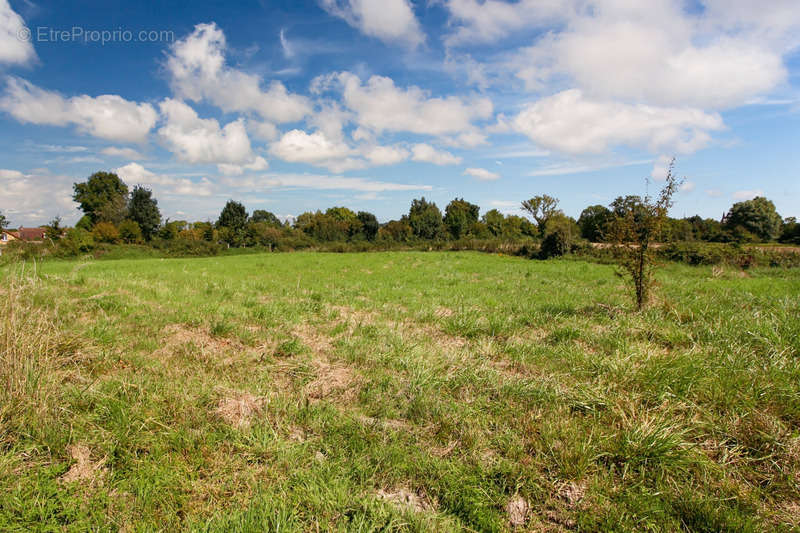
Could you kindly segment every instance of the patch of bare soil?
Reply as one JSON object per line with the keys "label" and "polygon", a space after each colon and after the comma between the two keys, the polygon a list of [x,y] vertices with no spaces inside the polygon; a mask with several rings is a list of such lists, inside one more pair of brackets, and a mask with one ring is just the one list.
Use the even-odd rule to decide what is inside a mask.
{"label": "patch of bare soil", "polygon": [[96,461],[91,461],[91,451],[87,446],[80,444],[76,444],[68,447],[68,451],[75,462],[65,474],[60,478],[62,483],[69,483],[77,481],[81,481],[93,485],[102,485],[104,476],[106,472],[104,466],[106,461],[105,457]]}
{"label": "patch of bare soil", "polygon": [[518,528],[524,526],[527,520],[530,511],[530,507],[527,501],[519,495],[516,495],[508,502],[505,508],[509,524],[513,528]]}
{"label": "patch of bare soil", "polygon": [[439,307],[434,313],[434,315],[438,318],[446,318],[451,316],[455,313],[454,312],[453,310],[445,307]]}
{"label": "patch of bare soil", "polygon": [[214,412],[217,416],[230,425],[238,429],[244,429],[250,426],[253,419],[262,413],[267,401],[266,397],[258,397],[249,393],[236,392],[228,395],[220,399]]}
{"label": "patch of bare soil", "polygon": [[353,371],[348,367],[332,364],[325,360],[319,359],[314,361],[316,379],[306,385],[305,392],[310,399],[319,400],[327,398],[336,395],[347,401],[354,399],[358,391],[356,384],[356,378]]}
{"label": "patch of bare soil", "polygon": [[184,324],[172,324],[163,329],[164,339],[164,345],[160,351],[165,351],[172,352],[178,347],[192,344],[200,348],[203,354],[220,354],[228,350],[235,349],[242,349],[242,345],[237,341],[229,339],[213,336],[206,327],[191,327]]}
{"label": "patch of bare soil", "polygon": [[586,492],[586,487],[585,483],[566,482],[562,484],[558,491],[558,496],[567,503],[568,507],[574,507],[583,500]]}
{"label": "patch of bare soil", "polygon": [[410,510],[414,512],[423,512],[436,508],[426,495],[422,491],[412,492],[406,489],[400,488],[390,491],[380,489],[376,494],[379,499],[386,501],[399,508],[405,510]]}

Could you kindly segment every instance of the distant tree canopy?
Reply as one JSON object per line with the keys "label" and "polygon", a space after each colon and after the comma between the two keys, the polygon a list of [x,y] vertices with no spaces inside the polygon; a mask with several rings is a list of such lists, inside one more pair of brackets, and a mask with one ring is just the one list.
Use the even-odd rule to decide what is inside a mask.
{"label": "distant tree canopy", "polygon": [[140,233],[139,237],[149,240],[155,235],[161,223],[161,215],[157,204],[157,200],[152,196],[152,191],[144,187],[136,185],[131,193],[128,205],[128,218],[137,224]]}
{"label": "distant tree canopy", "polygon": [[216,223],[216,228],[227,228],[234,231],[241,231],[246,227],[248,220],[248,214],[243,204],[232,200],[229,200],[224,207]]}
{"label": "distant tree canopy", "polygon": [[265,210],[254,210],[251,216],[251,221],[255,223],[264,223],[270,226],[277,227],[283,226],[280,220],[277,216],[270,212]]}
{"label": "distant tree canopy", "polygon": [[450,234],[457,240],[467,233],[474,224],[478,222],[480,209],[478,205],[473,204],[466,201],[462,198],[456,198],[449,203],[446,207],[443,222]]}
{"label": "distant tree canopy", "polygon": [[0,229],[6,228],[9,224],[8,219],[4,216],[2,212],[0,212]]}
{"label": "distant tree canopy", "polygon": [[601,205],[594,205],[586,208],[582,211],[577,222],[582,237],[593,242],[598,242],[602,240],[604,235],[605,227],[612,217],[612,211]]}
{"label": "distant tree canopy", "polygon": [[128,187],[116,174],[102,171],[91,175],[86,182],[73,184],[74,191],[73,200],[80,204],[80,208],[90,220],[92,224],[102,221],[118,223],[125,218],[128,198]]}
{"label": "distant tree canopy", "polygon": [[780,235],[782,222],[773,202],[763,197],[756,197],[751,200],[735,203],[724,218],[724,225],[730,230],[735,232],[739,228],[754,235],[759,239],[765,241],[774,240]]}
{"label": "distant tree canopy", "polygon": [[522,210],[528,212],[534,219],[537,223],[539,231],[543,232],[547,220],[553,215],[559,211],[557,208],[559,200],[548,195],[541,195],[522,202]]}
{"label": "distant tree canopy", "polygon": [[424,197],[413,200],[409,211],[408,222],[412,229],[415,236],[425,239],[432,239],[440,237],[443,229],[443,221],[441,212],[435,203],[426,201]]}
{"label": "distant tree canopy", "polygon": [[362,225],[362,230],[365,236],[368,241],[373,241],[376,239],[380,226],[376,216],[369,212],[359,211],[357,216]]}
{"label": "distant tree canopy", "polygon": [[501,236],[503,233],[505,218],[503,214],[496,209],[492,209],[484,214],[482,218],[483,223],[487,226],[487,230],[494,236]]}

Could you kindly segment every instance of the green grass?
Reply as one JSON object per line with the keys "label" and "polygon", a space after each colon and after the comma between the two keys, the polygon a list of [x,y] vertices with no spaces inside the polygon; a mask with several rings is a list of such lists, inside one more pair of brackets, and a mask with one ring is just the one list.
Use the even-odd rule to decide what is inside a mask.
{"label": "green grass", "polygon": [[54,262],[4,267],[0,327],[0,530],[5,531],[327,531],[501,531],[513,529],[506,505],[521,496],[529,508],[519,529],[603,531],[788,531],[800,526],[800,271],[756,269],[743,276],[732,270],[670,265],[659,272],[654,304],[643,313],[632,312],[630,297],[612,267],[571,260],[545,262],[474,253],[410,253],[269,254],[206,258]]}

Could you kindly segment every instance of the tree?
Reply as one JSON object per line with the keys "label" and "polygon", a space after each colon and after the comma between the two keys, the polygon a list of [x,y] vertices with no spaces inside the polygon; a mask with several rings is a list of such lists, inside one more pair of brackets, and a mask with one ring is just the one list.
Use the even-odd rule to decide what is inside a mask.
{"label": "tree", "polygon": [[357,216],[362,225],[362,230],[365,236],[368,241],[374,241],[378,233],[380,226],[376,216],[369,212],[359,211]]}
{"label": "tree", "polygon": [[49,239],[52,241],[60,240],[64,233],[64,229],[61,224],[62,224],[61,217],[56,215],[45,227],[45,238]]}
{"label": "tree", "polygon": [[356,213],[345,207],[333,207],[326,210],[325,215],[344,225],[347,237],[352,238],[361,232],[362,228],[362,224]]}
{"label": "tree", "polygon": [[740,227],[764,241],[770,241],[776,239],[780,234],[782,219],[776,210],[773,202],[763,197],[757,197],[751,200],[735,203],[724,218],[724,225],[732,231]]}
{"label": "tree", "polygon": [[124,211],[127,206],[128,187],[116,174],[107,172],[96,172],[89,177],[85,183],[77,183],[73,185],[74,191],[73,200],[80,204],[80,208],[89,218],[92,225],[102,220],[109,222],[124,218]]}
{"label": "tree", "polygon": [[537,223],[540,232],[543,232],[547,219],[558,212],[557,206],[560,200],[546,195],[541,195],[522,202],[522,210],[528,212],[534,219]]}
{"label": "tree", "polygon": [[454,239],[458,239],[467,233],[472,225],[478,222],[480,209],[478,205],[472,204],[466,201],[462,198],[456,198],[447,205],[443,222]]}
{"label": "tree", "polygon": [[153,198],[152,191],[144,187],[137,185],[134,188],[130,196],[128,207],[128,218],[138,225],[141,235],[144,239],[149,241],[157,231],[161,223],[161,215],[158,206],[157,200]]}
{"label": "tree", "polygon": [[404,216],[399,220],[392,220],[382,226],[379,230],[378,236],[382,239],[391,240],[397,242],[407,242],[413,235],[413,229],[408,222],[408,218]]}
{"label": "tree", "polygon": [[414,199],[409,210],[408,221],[412,229],[415,236],[425,239],[433,239],[441,236],[443,225],[442,215],[435,203],[426,201],[424,197],[420,199]]}
{"label": "tree", "polygon": [[221,212],[218,220],[216,226],[219,231],[221,239],[230,246],[243,246],[246,237],[245,233],[248,220],[248,214],[245,208],[241,203],[229,200],[226,204]]}
{"label": "tree", "polygon": [[268,211],[264,210],[255,210],[251,216],[251,221],[255,223],[264,223],[270,226],[277,227],[281,227],[283,225],[278,217],[272,213]]}
{"label": "tree", "polygon": [[2,229],[8,227],[9,223],[6,217],[0,211],[0,229]]}
{"label": "tree", "polygon": [[96,223],[92,231],[92,235],[95,241],[107,243],[115,243],[119,241],[120,237],[120,233],[117,227],[110,222],[102,221],[97,223]]}
{"label": "tree", "polygon": [[500,236],[503,232],[505,216],[496,209],[492,209],[484,214],[482,218],[483,223],[487,226],[488,231],[494,236]]}
{"label": "tree", "polygon": [[580,229],[582,237],[592,242],[602,242],[606,225],[612,217],[612,212],[604,206],[600,205],[593,205],[584,209],[581,213],[577,223]]}
{"label": "tree", "polygon": [[642,310],[648,303],[653,282],[654,256],[651,245],[660,234],[669,209],[673,205],[672,197],[682,183],[673,173],[674,161],[670,164],[664,186],[660,192],[658,199],[654,200],[648,196],[638,201],[623,202],[613,208],[614,217],[609,226],[608,235],[615,244],[613,249],[623,273],[632,282],[637,310]]}
{"label": "tree", "polygon": [[544,228],[544,238],[541,245],[540,256],[544,259],[564,255],[570,252],[573,244],[580,231],[577,225],[573,219],[561,213],[557,213],[548,218]]}
{"label": "tree", "polygon": [[122,241],[128,244],[133,244],[140,243],[143,238],[143,233],[139,225],[135,220],[127,219],[122,222],[119,226],[119,234]]}
{"label": "tree", "polygon": [[788,217],[784,222],[779,240],[783,243],[800,244],[800,223],[798,223],[795,217]]}

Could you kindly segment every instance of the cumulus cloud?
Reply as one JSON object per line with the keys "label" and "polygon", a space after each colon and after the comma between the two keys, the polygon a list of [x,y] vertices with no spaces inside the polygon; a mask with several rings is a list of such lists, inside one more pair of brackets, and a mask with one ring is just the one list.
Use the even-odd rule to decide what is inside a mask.
{"label": "cumulus cloud", "polygon": [[330,190],[342,190],[357,191],[370,193],[406,191],[427,191],[432,190],[432,186],[428,185],[388,182],[366,178],[305,174],[273,174],[242,179],[235,179],[225,178],[221,181],[226,185],[248,191],[263,191],[273,189],[307,189]]}
{"label": "cumulus cloud", "polygon": [[65,126],[73,123],[80,131],[100,138],[118,141],[143,142],[157,121],[157,112],[150,104],[131,102],[117,95],[103,95],[95,97],[84,95],[66,98],[55,92],[45,90],[17,77],[9,76],[4,94],[0,98],[0,108],[10,114],[20,122],[44,125]]}
{"label": "cumulus cloud", "polygon": [[0,64],[11,64],[24,65],[29,63],[37,57],[29,39],[24,39],[24,31],[25,25],[23,20],[11,7],[8,0],[0,0]]}
{"label": "cumulus cloud", "polygon": [[138,163],[133,162],[118,168],[114,171],[120,178],[130,186],[141,185],[152,189],[155,193],[168,195],[185,196],[211,196],[214,191],[214,184],[206,178],[201,178],[198,182],[184,177],[176,177],[155,173],[148,170]]}
{"label": "cumulus cloud", "polygon": [[218,165],[218,169],[222,174],[235,176],[243,174],[246,171],[251,171],[249,172],[266,170],[269,166],[268,162],[261,156],[257,156],[252,162],[244,165],[239,165],[224,163]]}
{"label": "cumulus cloud", "polygon": [[108,147],[101,150],[101,154],[113,157],[122,158],[120,159],[139,160],[144,159],[144,156],[139,152],[131,148],[124,147],[124,148],[117,147]]}
{"label": "cumulus cloud", "polygon": [[337,85],[341,88],[343,104],[355,115],[354,120],[361,128],[379,133],[386,131],[411,133],[436,136],[455,135],[475,132],[474,121],[488,119],[492,114],[493,107],[490,99],[483,97],[464,99],[455,96],[439,97],[431,97],[426,91],[414,86],[404,89],[396,86],[391,78],[380,76],[372,76],[364,84],[358,76],[349,72],[342,72],[331,76],[317,78],[312,84],[312,90],[319,91]]}
{"label": "cumulus cloud", "polygon": [[[55,216],[59,215],[70,221],[74,220],[78,215],[77,206],[72,200],[72,185],[75,178],[68,176],[53,174],[46,170],[39,170],[29,173],[11,169],[0,169],[0,187],[4,193],[0,197],[0,209],[13,225],[35,226],[45,224]],[[46,190],[46,194],[41,193]]]}
{"label": "cumulus cloud", "polygon": [[182,161],[189,163],[240,164],[253,163],[254,157],[243,119],[239,119],[221,127],[216,119],[201,119],[191,107],[185,103],[174,99],[166,99],[160,103],[160,109],[166,123],[158,130],[158,134],[168,148]]}
{"label": "cumulus cloud", "polygon": [[425,38],[419,23],[415,17],[411,3],[407,0],[320,0],[320,5],[329,13],[344,20],[351,26],[357,29],[367,36],[375,37],[389,43],[399,43],[413,47],[423,44]]}
{"label": "cumulus cloud", "polygon": [[407,159],[410,155],[409,151],[402,147],[394,146],[373,146],[363,150],[364,155],[370,162],[372,164],[376,166],[391,165],[399,163]]}
{"label": "cumulus cloud", "polygon": [[656,107],[640,104],[634,105],[611,101],[593,100],[585,97],[580,90],[574,89],[561,92],[528,105],[513,119],[513,126],[517,131],[526,135],[539,146],[571,154],[599,153],[618,145],[640,146],[653,151],[673,151],[681,153],[690,153],[705,146],[710,140],[710,132],[723,129],[723,122],[718,114],[687,108]]}
{"label": "cumulus cloud", "polygon": [[501,175],[482,168],[468,168],[464,171],[464,175],[468,175],[482,181],[490,181],[499,179]]}
{"label": "cumulus cloud", "polygon": [[441,151],[428,144],[420,143],[412,146],[412,160],[419,162],[427,162],[442,166],[443,165],[451,165],[460,164],[462,160],[461,158],[445,151]]}
{"label": "cumulus cloud", "polygon": [[740,190],[733,193],[732,198],[739,201],[750,200],[756,197],[760,196],[764,196],[764,191],[761,189],[754,189],[752,190]]}
{"label": "cumulus cloud", "polygon": [[356,155],[355,151],[342,141],[329,138],[322,130],[310,134],[302,130],[296,129],[286,133],[270,147],[270,153],[285,161],[295,163],[304,163],[327,168],[335,172],[340,172],[365,167],[365,162],[351,156]]}
{"label": "cumulus cloud", "polygon": [[294,122],[300,120],[311,112],[311,104],[306,97],[289,92],[280,81],[272,81],[264,91],[261,78],[226,65],[226,40],[223,31],[214,23],[197,25],[192,33],[172,45],[166,63],[166,69],[170,77],[171,87],[177,96],[197,102],[206,100],[228,112],[253,112],[274,123]]}

